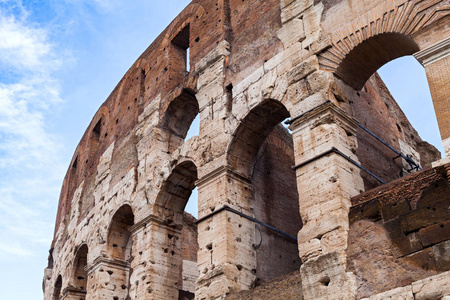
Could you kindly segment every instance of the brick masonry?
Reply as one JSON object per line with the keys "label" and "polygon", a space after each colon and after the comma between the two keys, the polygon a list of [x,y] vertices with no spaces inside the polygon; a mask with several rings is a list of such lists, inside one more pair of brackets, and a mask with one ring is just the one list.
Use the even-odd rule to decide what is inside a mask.
{"label": "brick masonry", "polygon": [[[77,147],[62,186],[48,266],[44,276],[44,299],[222,299],[228,294],[253,288],[300,268],[301,294],[304,299],[352,299],[404,285],[447,270],[448,245],[446,231],[446,200],[438,200],[447,181],[442,179],[423,191],[418,200],[393,198],[376,209],[360,198],[361,203],[352,198],[379,185],[355,166],[354,162],[366,165],[386,181],[405,180],[402,185],[387,185],[392,191],[407,194],[410,186],[434,182],[436,175],[400,178],[407,173],[407,166],[359,130],[358,123],[365,124],[378,135],[426,167],[440,158],[438,151],[420,139],[375,72],[378,67],[401,55],[418,53],[426,58],[432,53],[433,61],[426,68],[444,144],[448,145],[447,91],[448,87],[447,48],[439,46],[449,37],[448,1],[264,0],[193,0],[135,62],[99,109]],[[360,281],[367,275],[356,266],[365,260],[351,247],[360,245],[366,230],[380,233],[372,243],[391,253],[396,265],[403,270],[412,263],[419,264],[412,279],[400,272],[395,283],[361,288]],[[182,212],[195,186],[199,192],[198,224]],[[298,239],[297,244],[231,211],[227,207],[276,227]],[[353,219],[353,210],[364,202],[379,219]],[[184,140],[191,121],[200,114],[200,135]],[[439,221],[429,222],[427,207],[434,211]],[[294,119],[288,130],[279,124],[288,117]],[[446,286],[446,281],[440,278],[430,291]],[[430,286],[423,283],[422,294]],[[374,260],[380,252],[371,251]],[[381,269],[387,273],[389,263]]]}

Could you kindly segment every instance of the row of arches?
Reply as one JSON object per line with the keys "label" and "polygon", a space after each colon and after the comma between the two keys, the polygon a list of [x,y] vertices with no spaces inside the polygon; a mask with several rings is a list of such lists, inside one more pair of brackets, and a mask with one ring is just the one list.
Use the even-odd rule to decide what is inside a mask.
{"label": "row of arches", "polygon": [[60,275],[56,278],[53,294],[52,300],[57,300],[61,299],[63,293],[74,293],[78,295],[80,299],[84,299],[86,295],[88,286],[88,276],[86,268],[87,267],[88,251],[88,246],[85,244],[83,244],[76,249],[74,259],[72,266],[72,275],[70,278],[70,283],[64,291],[62,290],[63,284],[62,276]]}
{"label": "row of arches", "polygon": [[[257,208],[253,211],[255,216],[267,222],[283,227],[285,222],[276,223],[282,214],[285,220],[292,220],[297,225],[283,229],[295,235],[301,227],[301,219],[299,215],[298,199],[295,172],[288,168],[294,164],[292,135],[279,124],[291,115],[281,101],[266,99],[250,111],[237,127],[227,150],[227,161],[234,171],[247,178],[252,186],[250,202]],[[409,36],[396,33],[385,33],[364,41],[347,55],[335,73],[350,85],[360,90],[376,69],[392,59],[417,52],[419,48]],[[194,161],[188,160],[176,165],[164,183],[154,205],[164,212],[164,221],[172,226],[183,226],[183,214],[187,202],[198,179],[198,171]],[[170,135],[177,138],[175,145],[167,148],[169,153],[181,145],[186,137],[189,127],[199,112],[199,106],[193,91],[184,90],[168,104],[158,126]],[[131,263],[133,259],[133,238],[130,229],[135,223],[133,211],[130,205],[124,205],[114,214],[108,231],[107,244],[107,254],[109,258]],[[88,251],[87,245],[79,248],[74,262],[73,285],[80,290],[87,290],[88,284],[86,270]],[[186,66],[189,44],[189,23],[179,23],[181,29],[172,42],[180,64]],[[103,135],[102,128],[102,117],[92,128],[89,140],[89,156],[96,154]],[[289,192],[259,189],[277,182],[272,173],[284,174],[283,182],[287,185],[282,189]],[[257,268],[256,273],[264,280],[270,279],[269,272]],[[55,295],[61,294],[62,278],[58,277],[55,286]],[[71,178],[75,178],[78,161],[77,156],[72,164]],[[290,257],[296,250],[297,244],[287,246]],[[298,261],[292,260],[292,264],[285,270],[298,269]],[[383,55],[367,56],[374,49],[384,49],[379,51]],[[255,241],[254,250],[258,252],[258,248],[263,243],[261,238],[261,243]],[[366,64],[370,62],[369,67],[356,72],[361,65]],[[281,155],[273,155],[281,149],[286,151]],[[278,149],[266,150],[278,144]],[[273,264],[279,264],[278,260],[272,259]],[[260,259],[268,260],[264,253]],[[129,286],[128,278],[123,284]],[[271,237],[273,243],[277,242],[276,238]],[[292,215],[286,214],[292,211]]]}

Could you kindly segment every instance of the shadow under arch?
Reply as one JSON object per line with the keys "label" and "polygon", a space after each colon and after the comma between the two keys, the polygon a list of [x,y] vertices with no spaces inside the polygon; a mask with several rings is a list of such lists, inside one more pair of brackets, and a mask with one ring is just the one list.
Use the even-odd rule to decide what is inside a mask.
{"label": "shadow under arch", "polygon": [[400,33],[388,32],[371,37],[358,45],[347,54],[339,65],[335,73],[339,77],[351,86],[357,90],[361,90],[369,78],[383,65],[397,58],[404,56],[411,55],[419,51],[419,47],[410,36]]}
{"label": "shadow under arch", "polygon": [[86,292],[87,288],[88,275],[86,270],[88,253],[88,248],[87,244],[81,244],[76,251],[75,258],[73,265],[73,287],[80,291]]}
{"label": "shadow under arch", "polygon": [[233,138],[227,150],[227,159],[229,164],[240,174],[250,178],[253,171],[254,163],[254,159],[264,141],[274,129],[276,125],[280,124],[282,121],[290,116],[289,112],[283,104],[276,100],[266,99],[250,111],[241,122],[233,135]]}
{"label": "shadow under arch", "polygon": [[[241,122],[235,131],[227,152],[228,163],[236,172],[249,180],[251,193],[247,203],[240,203],[244,207],[248,205],[254,218],[279,230],[291,236],[296,236],[302,225],[299,209],[299,199],[295,172],[291,167],[295,165],[292,135],[280,123],[290,116],[289,112],[281,102],[271,99],[267,99],[252,109]],[[251,237],[253,244],[248,247],[254,251],[255,267],[252,271],[255,276],[255,285],[259,285],[278,277],[299,270],[301,262],[299,258],[297,241],[254,222]],[[247,201],[245,198],[239,201]]]}
{"label": "shadow under arch", "polygon": [[179,223],[185,208],[191,194],[196,185],[195,184],[198,178],[196,165],[189,159],[178,164],[172,171],[172,172],[163,184],[154,204],[159,210],[164,209],[169,215],[165,215],[170,218],[170,222]]}
{"label": "shadow under arch", "polygon": [[159,273],[153,277],[153,281],[166,282],[154,291],[154,295],[161,295],[168,299],[194,299],[195,295],[195,280],[199,276],[198,272],[197,259],[198,246],[197,239],[197,228],[196,219],[190,215],[184,213],[185,208],[197,181],[197,168],[193,161],[188,160],[184,160],[174,167],[171,173],[162,185],[156,199],[153,209],[153,213],[159,221],[155,225],[156,231],[151,234],[157,236],[160,244],[156,243],[152,245],[155,256],[163,258],[159,266]]}
{"label": "shadow under arch", "polygon": [[199,105],[197,100],[195,96],[184,89],[178,96],[171,100],[163,114],[160,124],[160,128],[161,128],[181,139],[184,140],[191,125],[193,121],[199,112]]}
{"label": "shadow under arch", "polygon": [[55,283],[53,295],[53,300],[57,300],[61,299],[62,280],[62,277],[63,276],[59,275]]}
{"label": "shadow under arch", "polygon": [[131,256],[131,251],[132,243],[131,232],[129,229],[134,223],[134,215],[131,206],[127,204],[125,204],[118,209],[115,213],[113,217],[109,226],[108,234],[107,239],[107,250],[109,258],[118,259],[124,261],[130,260]]}

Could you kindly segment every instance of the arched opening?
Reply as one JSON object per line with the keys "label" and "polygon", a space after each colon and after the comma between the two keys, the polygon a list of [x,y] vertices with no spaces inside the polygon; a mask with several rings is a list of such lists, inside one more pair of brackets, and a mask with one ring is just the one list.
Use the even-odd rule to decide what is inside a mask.
{"label": "arched opening", "polygon": [[[412,125],[418,132],[419,136],[425,141],[429,142],[433,145],[443,154],[444,152],[432,100],[429,86],[426,75],[425,68],[412,56],[406,56],[396,59],[382,66],[377,72],[384,82],[392,95]],[[427,165],[422,163],[423,167],[427,167]],[[403,135],[408,135],[405,131]],[[396,128],[400,131],[403,130]]]}
{"label": "arched opening", "polygon": [[198,112],[197,114],[192,122],[186,135],[185,140],[189,140],[190,138],[194,136],[198,136],[200,132],[200,115]]}
{"label": "arched opening", "polygon": [[123,205],[114,215],[111,222],[110,226],[107,240],[107,244],[108,254],[110,258],[116,259],[124,261],[129,261],[131,258],[131,254],[132,242],[131,233],[129,229],[134,223],[134,215],[130,206],[128,205]]}
{"label": "arched opening", "polygon": [[[419,136],[377,72],[380,67],[398,58],[414,54],[420,49],[411,37],[400,33],[384,33],[367,39],[354,48],[342,61],[335,74],[341,78],[354,89],[353,94],[335,94],[336,101],[343,107],[350,107],[354,117],[360,122],[357,133],[358,147],[355,152],[362,166],[376,176],[371,175],[367,172],[361,172],[366,191],[370,189],[408,174],[421,168],[431,166],[431,162],[440,158],[439,154],[435,148],[422,140]],[[407,85],[403,88],[408,89]]]}
{"label": "arched opening", "polygon": [[341,78],[357,90],[361,90],[368,79],[382,66],[388,62],[400,57],[413,54],[419,50],[419,48],[412,38],[406,35],[398,33],[384,33],[370,38],[364,41],[348,53],[337,69],[335,74]]}
{"label": "arched opening", "polygon": [[[369,39],[356,46],[342,62],[336,74],[352,87],[351,92],[335,95],[340,105],[347,108],[359,122],[357,133],[358,148],[354,150],[361,165],[387,183],[417,170],[411,167],[410,159],[422,167],[427,167],[441,156],[434,147],[421,139],[402,110],[391,92],[376,71],[383,65],[395,64],[395,59],[413,54],[419,50],[414,41],[408,36],[396,33],[386,33]],[[349,270],[356,275],[358,299],[397,287],[400,280],[405,285],[411,283],[415,275],[429,270],[426,264],[414,262],[414,269],[421,264],[423,270],[412,271],[412,267],[408,265],[408,259],[418,257],[427,251],[422,245],[415,249],[410,245],[416,241],[420,242],[418,231],[408,230],[405,221],[410,218],[409,214],[417,215],[411,196],[415,188],[423,189],[424,184],[418,184],[416,179],[427,173],[425,171],[402,180],[397,180],[383,187],[378,187],[381,183],[365,172],[360,172],[367,192],[355,198],[372,195],[350,209],[350,223],[347,248]],[[384,287],[380,288],[381,280],[396,269],[397,285],[390,281],[383,283]],[[405,82],[401,88],[406,95],[413,88],[414,82]],[[364,258],[367,248],[375,249],[369,258]],[[424,230],[422,223],[414,230]],[[374,276],[372,262],[378,270]],[[354,218],[355,214],[361,214],[362,217]],[[369,237],[366,232],[376,233]],[[408,77],[397,73],[392,75]],[[407,105],[413,105],[410,98]],[[405,68],[398,64],[396,68]],[[428,89],[426,82],[423,88]],[[421,105],[415,109],[423,109]],[[414,218],[417,225],[419,221]]]}
{"label": "arched opening", "polygon": [[[177,137],[181,140],[185,139],[189,130],[192,125],[194,120],[199,113],[199,106],[195,96],[184,90],[180,95],[171,101],[161,121],[161,128],[172,134]],[[197,122],[196,126],[200,126]]]}
{"label": "arched opening", "polygon": [[290,116],[288,111],[280,102],[273,100],[266,100],[249,112],[238,127],[228,150],[228,162],[235,171],[251,180],[251,195],[249,202],[253,218],[273,227],[287,235],[282,234],[258,223],[254,223],[252,250],[255,252],[256,268],[253,272],[256,277],[255,285],[259,285],[278,277],[299,270],[301,262],[299,257],[296,236],[302,225],[299,210],[299,201],[295,171],[291,168],[294,164],[293,137],[285,127],[280,123]]}
{"label": "arched opening", "polygon": [[83,245],[79,247],[76,253],[75,260],[73,266],[74,266],[73,279],[73,284],[74,288],[78,290],[79,292],[86,293],[87,289],[88,274],[87,273],[86,269],[87,263],[88,247],[85,243]]}
{"label": "arched opening", "polygon": [[185,161],[176,166],[168,178],[163,185],[156,201],[159,211],[164,212],[164,221],[168,226],[166,227],[169,246],[165,252],[165,255],[170,254],[170,263],[164,272],[165,280],[171,282],[176,282],[175,286],[167,287],[168,291],[167,294],[172,295],[178,294],[178,299],[194,299],[195,295],[195,282],[198,278],[197,255],[198,247],[196,218],[190,214],[185,212],[186,205],[190,198],[194,189],[197,178],[197,169],[194,163],[190,161]]}
{"label": "arched opening", "polygon": [[59,275],[55,283],[53,295],[53,300],[57,300],[61,299],[62,280],[62,279],[61,275]]}
{"label": "arched opening", "polygon": [[134,223],[134,215],[130,205],[125,204],[116,211],[110,224],[107,239],[107,253],[111,263],[109,263],[105,269],[107,275],[108,281],[115,281],[117,287],[114,291],[114,299],[129,299],[131,287],[130,279],[133,271],[130,267],[134,258],[132,252],[133,240],[130,228]]}

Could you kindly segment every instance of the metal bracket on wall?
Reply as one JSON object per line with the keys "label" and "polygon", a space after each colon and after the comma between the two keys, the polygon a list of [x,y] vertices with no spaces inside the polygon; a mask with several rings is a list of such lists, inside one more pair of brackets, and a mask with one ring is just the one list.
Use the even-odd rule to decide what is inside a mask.
{"label": "metal bracket on wall", "polygon": [[224,206],[217,210],[197,220],[196,224],[198,224],[211,217],[223,211],[228,211],[238,215],[249,220],[253,222],[261,225],[284,236],[296,242],[297,242],[297,238],[274,227],[265,223],[245,214],[234,209],[226,205],[224,205]]}
{"label": "metal bracket on wall", "polygon": [[292,167],[293,170],[297,170],[297,169],[314,161],[318,159],[333,153],[337,154],[344,158],[353,164],[373,177],[381,183],[383,184],[387,183],[381,179],[373,173],[365,168],[357,162],[334,147],[331,148],[331,149],[320,154],[298,165]]}
{"label": "metal bracket on wall", "polygon": [[358,126],[368,133],[377,140],[383,144],[391,150],[397,154],[397,155],[398,156],[394,157],[394,160],[400,157],[402,157],[409,164],[411,168],[411,169],[407,171],[410,172],[413,170],[420,170],[422,169],[419,164],[417,164],[411,157],[403,155],[402,153],[391,146],[386,142],[377,136],[369,130],[359,123]]}

